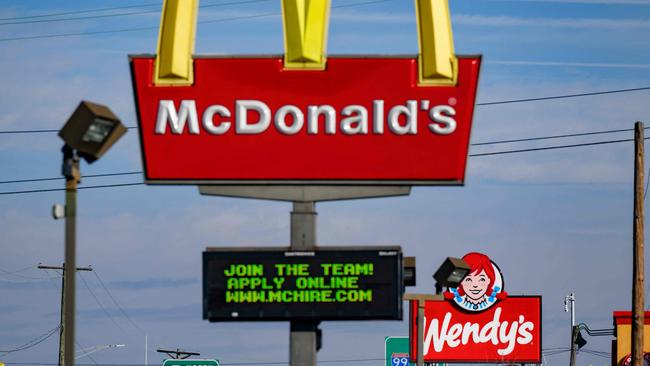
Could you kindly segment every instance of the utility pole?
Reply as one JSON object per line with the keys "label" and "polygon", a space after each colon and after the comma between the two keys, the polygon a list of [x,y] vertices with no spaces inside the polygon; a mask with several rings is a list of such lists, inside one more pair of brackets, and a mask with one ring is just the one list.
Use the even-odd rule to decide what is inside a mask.
{"label": "utility pole", "polygon": [[576,362],[576,345],[575,343],[577,334],[576,330],[575,317],[575,298],[574,293],[570,293],[569,295],[565,296],[565,302],[564,300],[565,308],[565,313],[570,311],[571,317],[571,338],[570,336],[571,342],[570,347],[571,351],[570,358],[570,366],[575,366]]}
{"label": "utility pole", "polygon": [[[65,264],[61,266],[54,266],[40,265],[36,268],[48,270],[61,270],[62,272],[61,294],[60,315],[60,326],[59,349],[59,356],[58,365],[61,366],[65,365],[64,359],[65,357],[65,339],[66,331],[65,316],[66,312],[65,291],[65,272]],[[92,271],[92,267],[77,267],[75,271]],[[74,357],[74,354],[71,356]]]}
{"label": "utility pole", "polygon": [[182,351],[178,348],[174,351],[175,350],[170,350],[158,349],[157,352],[166,354],[173,359],[186,359],[190,356],[198,356],[201,354],[196,352],[190,352]]}
{"label": "utility pole", "polygon": [[633,283],[632,304],[633,318],[631,330],[632,348],[632,366],[643,366],[643,357],[644,307],[644,124],[641,122],[635,122],[635,132],[634,201],[633,243]]}

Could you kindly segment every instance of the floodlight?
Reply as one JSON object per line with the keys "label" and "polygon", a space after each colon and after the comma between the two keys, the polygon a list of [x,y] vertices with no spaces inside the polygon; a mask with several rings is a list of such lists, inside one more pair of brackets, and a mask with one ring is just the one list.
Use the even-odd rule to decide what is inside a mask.
{"label": "floodlight", "polygon": [[403,257],[403,282],[404,286],[416,286],[416,257]]}
{"label": "floodlight", "polygon": [[59,136],[65,141],[66,145],[75,150],[79,156],[84,158],[88,163],[92,163],[101,157],[127,130],[118,117],[106,106],[85,101],[82,101],[59,132]]}
{"label": "floodlight", "polygon": [[459,258],[447,257],[440,267],[438,269],[433,276],[438,286],[454,287],[458,287],[462,281],[470,272],[470,267],[466,262]]}

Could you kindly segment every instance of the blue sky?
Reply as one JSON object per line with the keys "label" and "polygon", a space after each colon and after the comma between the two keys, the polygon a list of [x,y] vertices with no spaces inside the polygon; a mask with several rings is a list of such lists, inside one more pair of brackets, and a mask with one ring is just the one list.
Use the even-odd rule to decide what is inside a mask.
{"label": "blue sky", "polygon": [[[563,297],[572,290],[577,296],[577,319],[593,328],[610,328],[613,311],[630,307],[631,277],[633,145],[619,144],[469,158],[466,186],[415,188],[409,197],[339,202],[318,204],[318,242],[323,245],[401,245],[406,254],[418,257],[418,292],[433,291],[432,273],[446,256],[460,256],[475,249],[489,254],[502,268],[510,294],[543,294],[544,348],[565,347],[569,342],[569,317],[563,310]],[[208,323],[201,319],[201,251],[207,246],[287,245],[289,238],[289,204],[199,196],[196,187],[132,187],[82,190],[79,195],[78,265],[92,265],[97,273],[79,273],[77,338],[81,347],[125,343],[127,347],[92,354],[97,363],[143,363],[145,336],[149,334],[149,363],[158,364],[163,359],[154,349],[181,347],[228,363],[282,361],[288,360],[288,323]],[[650,0],[450,0],[457,54],[483,54],[478,102],[485,102],[650,86]],[[136,125],[127,54],[155,53],[160,4],[156,1],[65,1],[47,2],[4,0],[0,6],[0,68],[2,72],[0,131],[60,128],[82,98],[106,104],[129,126]],[[38,263],[59,264],[63,261],[63,222],[51,220],[50,205],[64,200],[62,192],[0,195],[0,350],[12,349],[57,326],[60,278],[55,273],[34,269]],[[650,122],[647,91],[567,99],[476,107],[472,143],[561,134],[632,128],[635,120]],[[280,16],[250,17],[280,11],[279,1],[202,1],[196,47],[197,54],[279,54],[283,53]],[[395,0],[333,9],[328,42],[328,54],[417,54],[413,1]],[[61,140],[53,133],[0,135],[0,181],[59,176]],[[324,344],[319,360],[383,358],[383,337],[407,335],[407,322],[323,322]],[[84,175],[142,170],[136,129],[132,129],[99,163],[81,166]],[[631,138],[631,131],[599,136],[475,147],[470,152],[475,153]],[[56,335],[33,348],[0,357],[3,362],[55,362],[58,342]],[[139,12],[133,15],[22,24],[2,24],[55,18],[6,19],[132,5],[127,9],[60,16],[66,18]],[[0,185],[0,192],[63,187],[60,181]],[[140,175],[83,179],[82,186],[142,181]],[[14,38],[143,28],[154,29],[50,38],[18,39]],[[609,338],[588,338],[588,349],[609,352]],[[578,365],[606,365],[610,361],[581,352]],[[567,364],[568,353],[546,357],[546,364]],[[366,1],[333,0],[334,7]],[[116,305],[100,284],[99,276],[121,307]]]}

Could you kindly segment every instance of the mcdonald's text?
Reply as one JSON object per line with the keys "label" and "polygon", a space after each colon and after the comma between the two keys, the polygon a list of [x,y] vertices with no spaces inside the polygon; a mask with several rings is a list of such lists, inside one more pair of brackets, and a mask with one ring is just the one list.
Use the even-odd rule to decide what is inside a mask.
{"label": "mcdonald's text", "polygon": [[[337,134],[337,119],[340,118],[339,131],[345,135],[366,135],[371,128],[373,134],[383,134],[386,130],[396,135],[412,135],[418,133],[419,110],[424,111],[429,120],[427,127],[429,132],[440,135],[449,135],[456,130],[455,109],[448,105],[438,105],[432,106],[429,100],[409,100],[405,103],[385,108],[385,100],[373,100],[371,109],[359,104],[344,106],[339,112],[332,105],[308,105],[305,111],[294,105],[284,105],[273,112],[266,103],[256,100],[236,100],[234,108],[216,104],[207,106],[202,112],[201,125],[204,131],[213,135],[222,135],[231,131],[233,111],[235,116],[234,130],[235,134],[262,134],[271,126],[271,119],[276,130],[285,135],[294,135],[305,130],[307,134]],[[197,107],[195,100],[182,100],[178,109],[172,100],[160,100],[154,133],[161,135],[168,132],[172,134],[184,134],[186,125],[188,134],[200,134],[201,129],[199,123]],[[251,114],[255,114],[257,118],[249,118]],[[321,120],[323,128],[318,128]]]}

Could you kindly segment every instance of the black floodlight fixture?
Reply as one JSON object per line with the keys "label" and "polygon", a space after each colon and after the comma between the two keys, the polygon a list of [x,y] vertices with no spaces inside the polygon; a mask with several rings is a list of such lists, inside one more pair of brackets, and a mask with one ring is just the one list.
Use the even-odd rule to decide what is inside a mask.
{"label": "black floodlight fixture", "polygon": [[403,280],[404,286],[416,286],[416,257],[403,257]]}
{"label": "black floodlight fixture", "polygon": [[577,332],[575,336],[575,339],[574,344],[577,345],[578,350],[579,350],[587,344],[587,342],[582,335],[579,329]]}
{"label": "black floodlight fixture", "polygon": [[462,281],[470,272],[470,266],[466,262],[459,258],[447,257],[440,267],[438,269],[433,276],[436,282],[436,287],[441,286],[450,287],[454,288],[459,286]]}
{"label": "black floodlight fixture", "polygon": [[76,151],[79,156],[84,158],[88,163],[92,163],[101,157],[127,130],[118,117],[106,106],[86,101],[82,101],[59,132],[59,136],[64,140],[67,146]]}

